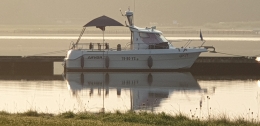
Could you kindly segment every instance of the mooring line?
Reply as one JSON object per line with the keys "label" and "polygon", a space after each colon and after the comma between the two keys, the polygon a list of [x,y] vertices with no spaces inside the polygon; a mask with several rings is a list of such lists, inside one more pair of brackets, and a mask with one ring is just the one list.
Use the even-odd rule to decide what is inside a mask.
{"label": "mooring line", "polygon": [[258,54],[256,55],[253,56],[256,57],[260,56],[260,54]]}
{"label": "mooring line", "polygon": [[68,49],[64,49],[64,50],[55,51],[42,53],[31,55],[27,55],[30,56],[37,56],[48,55],[52,54],[61,53],[67,51],[68,51]]}
{"label": "mooring line", "polygon": [[[217,51],[215,51],[210,53],[219,53],[219,54],[229,55],[229,56],[236,56],[236,57],[245,57],[245,58],[252,59],[253,57],[257,57],[258,55],[255,55],[255,56],[244,56],[245,55],[229,54],[229,53],[224,53],[224,52],[217,52]],[[260,55],[260,54],[259,54]]]}
{"label": "mooring line", "polygon": [[233,56],[244,57],[249,57],[251,56],[246,56],[242,55],[232,54],[222,52],[218,52],[216,51],[212,53],[217,53],[227,55]]}

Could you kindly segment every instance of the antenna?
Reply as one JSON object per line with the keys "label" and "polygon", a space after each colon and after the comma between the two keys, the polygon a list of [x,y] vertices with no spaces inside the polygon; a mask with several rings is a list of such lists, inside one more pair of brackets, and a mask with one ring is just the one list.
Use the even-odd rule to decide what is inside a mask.
{"label": "antenna", "polygon": [[[119,9],[120,11],[122,16],[127,16],[123,14],[121,10],[121,8]],[[129,27],[129,24],[128,26],[126,20],[125,23],[126,27]]]}
{"label": "antenna", "polygon": [[134,1],[134,12],[135,10],[135,0]]}
{"label": "antenna", "polygon": [[125,23],[126,27],[129,27],[129,24],[128,26],[126,20]]}
{"label": "antenna", "polygon": [[[134,13],[136,13],[135,10],[135,0],[134,1]],[[134,25],[134,21],[135,19],[133,14],[133,16],[133,23]]]}
{"label": "antenna", "polygon": [[122,12],[120,7],[120,11],[123,17],[124,16],[125,16]]}

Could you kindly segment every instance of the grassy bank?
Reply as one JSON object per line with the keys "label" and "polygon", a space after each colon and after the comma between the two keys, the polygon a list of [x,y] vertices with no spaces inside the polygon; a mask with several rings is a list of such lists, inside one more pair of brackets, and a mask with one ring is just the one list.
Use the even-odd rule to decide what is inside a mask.
{"label": "grassy bank", "polygon": [[235,126],[242,125],[240,126],[250,125],[255,126],[260,124],[260,123],[254,122],[246,121],[242,119],[238,119],[231,122],[228,118],[210,119],[203,121],[204,120],[191,119],[181,114],[174,116],[167,115],[164,113],[155,114],[143,112],[139,113],[132,112],[122,113],[118,112],[114,113],[78,113],[76,114],[71,112],[67,112],[56,115],[43,113],[39,113],[35,111],[29,111],[22,113],[11,114],[3,111],[0,114],[0,125],[6,126],[13,125],[17,126],[22,125],[30,126],[31,125],[36,126],[41,125],[56,126],[63,125],[61,126],[68,125],[84,126],[88,125],[92,126],[107,125],[111,126],[112,125],[118,125],[135,126],[139,125],[143,126],[150,125],[176,125],[182,126],[189,125],[196,126],[196,125],[200,126],[206,125],[204,126],[210,125],[214,126],[215,125],[230,125]]}

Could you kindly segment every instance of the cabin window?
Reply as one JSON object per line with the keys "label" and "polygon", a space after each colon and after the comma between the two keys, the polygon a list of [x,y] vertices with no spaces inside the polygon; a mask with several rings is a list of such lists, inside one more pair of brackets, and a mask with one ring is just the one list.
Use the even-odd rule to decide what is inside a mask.
{"label": "cabin window", "polygon": [[140,32],[139,35],[144,43],[149,44],[147,45],[152,45],[156,44],[161,43],[161,42],[160,38],[159,40],[155,33],[150,33]]}
{"label": "cabin window", "polygon": [[156,34],[157,38],[162,42],[168,42],[166,38],[161,34]]}
{"label": "cabin window", "polygon": [[140,32],[139,35],[141,38],[149,38],[149,37],[148,33]]}

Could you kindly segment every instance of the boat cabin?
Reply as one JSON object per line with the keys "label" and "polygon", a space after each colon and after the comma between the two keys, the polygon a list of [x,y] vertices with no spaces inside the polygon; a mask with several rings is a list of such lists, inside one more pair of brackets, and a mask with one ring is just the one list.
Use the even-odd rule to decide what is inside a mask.
{"label": "boat cabin", "polygon": [[132,35],[132,41],[133,49],[170,49],[168,48],[173,46],[168,42],[168,41],[162,34],[161,32],[156,30],[156,31],[152,28],[147,28],[143,29],[134,27],[135,28],[130,28]]}
{"label": "boat cabin", "polygon": [[128,20],[129,26],[128,26],[131,32],[131,49],[166,49],[173,48],[173,47],[163,35],[161,31],[156,30],[156,27],[154,26],[150,28],[146,27],[147,28],[141,28],[134,26],[133,19],[133,12],[129,10],[125,12],[125,16],[126,16]]}

